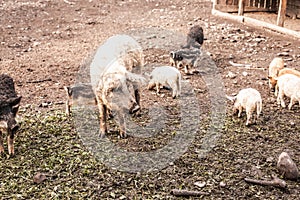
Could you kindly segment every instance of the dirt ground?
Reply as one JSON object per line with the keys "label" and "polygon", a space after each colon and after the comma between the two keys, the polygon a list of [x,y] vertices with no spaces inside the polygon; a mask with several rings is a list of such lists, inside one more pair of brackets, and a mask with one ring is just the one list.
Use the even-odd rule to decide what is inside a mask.
{"label": "dirt ground", "polygon": [[[289,153],[297,165],[300,166],[299,130],[300,116],[300,107],[298,103],[290,110],[277,106],[274,94],[268,89],[267,71],[268,65],[274,57],[281,56],[285,61],[286,66],[300,70],[300,41],[272,31],[258,29],[211,16],[211,1],[179,0],[165,1],[149,0],[143,1],[101,0],[23,0],[15,1],[8,0],[0,2],[0,73],[6,73],[15,79],[17,93],[23,96],[19,114],[22,125],[15,143],[16,155],[12,159],[3,154],[0,159],[0,199],[176,199],[171,193],[172,189],[198,190],[208,193],[200,198],[213,199],[297,199],[300,195],[299,181],[286,180],[288,187],[285,189],[247,184],[243,178],[271,179],[272,174],[281,177],[276,167],[277,158],[281,152],[285,151]],[[218,128],[219,135],[212,148],[205,156],[201,155],[205,139],[212,123],[211,109],[214,105],[208,85],[202,73],[182,77],[185,81],[189,81],[196,95],[198,105],[201,112],[199,119],[189,119],[199,124],[195,137],[185,153],[161,170],[141,173],[129,173],[116,170],[102,163],[89,151],[90,147],[82,142],[82,135],[79,135],[74,118],[69,118],[64,114],[66,95],[63,87],[73,84],[85,75],[85,64],[99,45],[112,35],[123,33],[130,33],[143,45],[146,63],[145,72],[150,72],[153,64],[169,64],[169,51],[178,48],[189,28],[197,23],[203,27],[206,39],[202,50],[209,53],[217,68],[216,76],[224,89],[223,92],[230,95],[235,94],[242,88],[251,87],[255,88],[261,93],[263,100],[263,113],[258,122],[248,127],[245,126],[245,115],[240,118],[231,114],[232,104],[221,103],[227,108],[223,126]],[[178,99],[173,100],[169,91],[164,90],[161,96],[155,95],[154,91],[143,90],[142,97],[143,111],[137,119],[138,123],[149,122],[150,107],[158,102],[166,111],[168,118],[165,129],[155,137],[146,139],[131,137],[120,140],[114,131],[107,136],[110,140],[128,151],[145,152],[162,148],[174,135],[179,125]],[[40,184],[33,184],[32,177],[38,172],[45,173],[48,178]],[[229,61],[241,64],[251,64],[249,68],[232,66]],[[203,62],[199,69],[206,69],[207,63]],[[197,181],[204,184],[201,188],[194,185]],[[193,116],[193,112],[189,111],[187,115]]]}

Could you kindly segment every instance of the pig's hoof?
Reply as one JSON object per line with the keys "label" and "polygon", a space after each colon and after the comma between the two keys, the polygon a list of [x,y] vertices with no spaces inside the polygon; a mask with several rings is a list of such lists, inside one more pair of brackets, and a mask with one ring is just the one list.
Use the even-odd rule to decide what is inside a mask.
{"label": "pig's hoof", "polygon": [[99,136],[100,138],[104,138],[105,137],[105,133],[100,133]]}

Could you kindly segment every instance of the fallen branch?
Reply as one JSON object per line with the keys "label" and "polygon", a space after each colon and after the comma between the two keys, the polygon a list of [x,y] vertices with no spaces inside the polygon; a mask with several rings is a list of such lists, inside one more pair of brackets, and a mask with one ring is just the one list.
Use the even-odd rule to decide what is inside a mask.
{"label": "fallen branch", "polygon": [[209,193],[205,192],[196,191],[182,190],[174,189],[171,191],[171,195],[172,194],[175,196],[196,196],[209,195]]}
{"label": "fallen branch", "polygon": [[287,186],[285,181],[275,176],[272,176],[273,179],[271,180],[259,180],[246,178],[244,179],[247,183],[251,183],[264,186],[271,186],[284,189]]}
{"label": "fallen branch", "polygon": [[229,64],[233,66],[234,67],[244,67],[248,69],[257,69],[264,70],[264,68],[259,68],[255,67],[254,68],[252,64],[247,64],[235,63],[231,61],[229,61]]}
{"label": "fallen branch", "polygon": [[48,81],[52,81],[52,79],[50,78],[46,78],[48,79],[36,80],[30,81],[26,81],[26,83],[39,83]]}
{"label": "fallen branch", "polygon": [[229,61],[229,65],[230,64],[235,67],[250,67],[253,65],[249,64],[245,64],[235,63],[231,61]]}

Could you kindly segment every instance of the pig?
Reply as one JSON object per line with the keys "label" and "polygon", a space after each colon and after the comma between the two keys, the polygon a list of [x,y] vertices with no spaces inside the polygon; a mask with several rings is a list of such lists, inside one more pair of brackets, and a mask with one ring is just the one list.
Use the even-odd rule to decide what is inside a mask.
{"label": "pig", "polygon": [[92,105],[96,105],[97,104],[96,97],[92,88],[91,84],[87,83],[79,83],[72,86],[65,86],[64,88],[66,92],[67,96],[66,105],[66,114],[69,115],[71,114],[71,107],[78,106]]}
{"label": "pig", "polygon": [[226,96],[227,98],[233,102],[234,102],[234,106],[233,110],[235,115],[238,111],[238,117],[241,117],[241,112],[242,114],[243,109],[246,110],[247,119],[246,124],[247,126],[248,124],[249,126],[252,115],[253,112],[256,111],[257,117],[258,120],[260,114],[262,110],[262,99],[260,93],[255,89],[251,88],[247,88],[239,91],[239,93],[235,96],[234,97]]}
{"label": "pig", "polygon": [[285,74],[292,74],[297,76],[300,77],[300,72],[294,69],[288,68],[284,68],[280,70],[277,77],[274,78],[272,77],[268,77],[269,79],[270,84],[271,82],[272,88],[275,88],[275,95],[276,97],[278,93],[277,80],[278,79],[275,79]]}
{"label": "pig", "polygon": [[[97,86],[101,77],[105,71],[112,67],[110,65],[116,61],[120,64],[115,71],[121,71],[119,70],[131,72],[137,74],[141,74],[141,71],[144,64],[144,61],[142,48],[136,40],[131,37],[127,35],[115,35],[106,40],[97,50],[90,66],[90,70],[91,84],[94,91]],[[139,85],[133,84],[135,97],[137,102],[140,106],[140,90]]]}
{"label": "pig", "polygon": [[172,91],[172,97],[175,98],[179,96],[181,91],[181,76],[180,72],[176,68],[169,66],[160,66],[162,67],[157,67],[151,72],[150,76],[150,80],[148,85],[148,89],[152,89],[156,86],[157,95],[160,91],[160,86],[167,86],[171,87]]}
{"label": "pig", "polygon": [[194,48],[190,49],[182,49],[175,51],[170,52],[170,65],[176,67],[177,69],[181,69],[183,68],[185,73],[188,74],[189,74],[190,70],[188,69],[191,69],[195,67],[196,60],[201,56],[201,50],[199,49]]}
{"label": "pig", "polygon": [[107,109],[116,114],[116,118],[119,123],[120,137],[126,137],[126,126],[125,122],[126,112],[133,114],[140,110],[140,84],[145,82],[145,79],[140,74],[144,62],[142,49],[138,42],[128,35],[117,35],[111,37],[102,44],[97,50],[90,66],[91,85],[96,96],[97,104],[99,108],[100,116],[100,136],[103,137],[107,131]]}
{"label": "pig", "polygon": [[[140,105],[138,104],[134,95],[134,85],[140,84],[145,82],[145,78],[140,75],[128,72],[129,71],[121,72],[112,71],[107,73],[103,74],[95,91],[98,106],[100,114],[100,136],[103,137],[107,132],[107,112],[111,111],[115,114],[119,127],[119,133],[122,138],[126,137],[126,123],[125,121],[126,113],[132,114],[137,112],[140,108]],[[124,66],[120,66],[121,69]],[[120,63],[115,63],[118,65]]]}
{"label": "pig", "polygon": [[271,80],[276,78],[277,76],[278,78],[279,71],[284,68],[284,63],[283,59],[279,57],[275,57],[272,61],[269,66],[269,75],[268,73],[269,81],[269,86],[271,90],[274,90],[274,86],[271,81]]}
{"label": "pig", "polygon": [[3,131],[8,133],[7,134],[7,139],[8,149],[9,155],[14,155],[14,139],[15,135],[19,128],[19,124],[17,123],[15,119],[18,111],[20,102],[22,97],[21,96],[17,96],[17,94],[15,90],[14,83],[13,79],[9,76],[5,74],[1,74],[0,77],[0,89],[1,87],[0,94],[0,153],[4,153],[3,140]]}
{"label": "pig", "polygon": [[202,27],[198,25],[195,25],[191,27],[187,35],[187,44],[182,48],[192,48],[190,47],[200,48],[202,46],[204,39],[203,29]]}
{"label": "pig", "polygon": [[286,96],[290,98],[290,103],[288,107],[288,108],[290,111],[294,103],[294,101],[298,101],[300,106],[300,78],[292,74],[285,74],[277,78],[277,83],[279,90],[277,98],[277,104],[281,104],[282,107],[285,107],[284,96]]}
{"label": "pig", "polygon": [[196,59],[201,55],[201,51],[200,49],[202,45],[204,40],[205,40],[202,27],[198,25],[194,25],[196,26],[191,27],[188,34],[187,35],[187,44],[182,46],[182,48],[178,50],[170,52],[170,65],[178,68],[183,67],[182,62],[179,62],[184,60],[186,61],[185,63],[189,62],[189,65],[185,65],[185,67],[192,66],[195,62]]}

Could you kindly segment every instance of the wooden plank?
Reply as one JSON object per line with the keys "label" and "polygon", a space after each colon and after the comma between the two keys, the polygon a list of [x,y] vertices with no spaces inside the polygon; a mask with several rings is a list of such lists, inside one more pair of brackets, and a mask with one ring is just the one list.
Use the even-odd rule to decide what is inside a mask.
{"label": "wooden plank", "polygon": [[270,8],[270,0],[265,0],[265,8]]}
{"label": "wooden plank", "polygon": [[285,26],[284,25],[284,21],[286,13],[287,0],[280,0],[278,15],[277,20],[277,25],[281,27]]}
{"label": "wooden plank", "polygon": [[277,0],[271,0],[271,8],[274,9],[276,8],[277,10]]}
{"label": "wooden plank", "polygon": [[[238,6],[232,5],[215,5],[215,8],[214,9],[224,12],[233,13],[238,13]],[[244,9],[244,13],[247,12],[273,12],[277,10],[278,9],[274,10],[271,10],[267,8],[260,8],[245,6]]]}
{"label": "wooden plank", "polygon": [[221,12],[216,10],[212,10],[212,14],[216,16],[225,18],[236,21],[241,22],[243,22],[248,25],[253,27],[273,30],[283,34],[293,36],[291,37],[299,38],[300,40],[300,32],[295,31],[272,24],[258,20],[248,17],[243,16],[239,16]]}
{"label": "wooden plank", "polygon": [[253,5],[254,0],[250,0],[249,2],[249,6],[253,6],[254,4]]}
{"label": "wooden plank", "polygon": [[238,10],[238,15],[240,16],[244,15],[245,4],[245,0],[239,0],[239,2],[238,7],[239,5]]}

